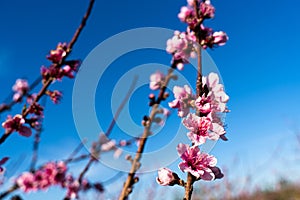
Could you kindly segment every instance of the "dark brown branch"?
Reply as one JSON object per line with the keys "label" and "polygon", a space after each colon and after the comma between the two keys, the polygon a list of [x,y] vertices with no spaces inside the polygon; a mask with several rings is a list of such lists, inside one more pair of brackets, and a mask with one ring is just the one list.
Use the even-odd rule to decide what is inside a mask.
{"label": "dark brown branch", "polygon": [[196,87],[197,97],[202,96],[202,86],[203,88],[202,79],[202,59],[201,50],[201,46],[197,44],[197,76]]}
{"label": "dark brown branch", "polygon": [[0,199],[2,199],[8,195],[15,191],[19,188],[17,185],[13,185],[11,188],[4,192],[0,194]]}
{"label": "dark brown branch", "polygon": [[95,160],[91,155],[91,158],[87,164],[86,165],[82,172],[80,174],[78,178],[78,182],[81,184],[82,181],[85,174],[87,173],[93,162],[95,162]]}

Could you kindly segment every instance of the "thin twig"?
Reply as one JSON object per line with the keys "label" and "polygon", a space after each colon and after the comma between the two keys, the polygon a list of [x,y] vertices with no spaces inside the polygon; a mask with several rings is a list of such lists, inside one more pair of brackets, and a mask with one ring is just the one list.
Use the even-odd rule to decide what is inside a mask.
{"label": "thin twig", "polygon": [[85,143],[86,143],[87,140],[85,138],[84,140],[80,142],[80,143],[73,151],[67,159],[68,160],[72,160],[79,151],[83,148]]}
{"label": "thin twig", "polygon": [[[128,100],[136,86],[138,78],[138,76],[135,76],[129,89],[127,93],[117,110],[111,122],[109,127],[105,133],[106,136],[109,136],[120,114]],[[91,157],[81,173],[80,174],[78,180],[80,184],[84,176],[88,171],[92,165],[94,161],[96,161],[95,157],[91,154],[90,153],[87,155],[83,155],[82,154],[81,159],[88,157]],[[96,153],[97,154],[99,154],[101,152],[101,148],[99,148]],[[74,161],[74,159],[69,158],[68,161]]]}
{"label": "thin twig", "polygon": [[138,76],[135,76],[131,85],[129,89],[129,90],[126,95],[116,112],[113,118],[113,119],[110,124],[108,129],[105,134],[108,137],[110,134],[121,112],[125,105],[128,101],[128,100],[136,86],[138,80]]}
{"label": "thin twig", "polygon": [[122,189],[121,193],[119,197],[119,200],[126,200],[132,191],[133,187],[133,186],[137,181],[138,180],[135,176],[135,175],[137,171],[140,167],[141,165],[140,160],[146,144],[147,139],[150,134],[151,126],[156,115],[159,107],[159,105],[165,98],[165,92],[168,84],[173,75],[174,68],[176,68],[177,67],[173,64],[169,70],[165,80],[164,84],[160,90],[159,96],[158,97],[155,103],[152,107],[151,113],[150,113],[148,121],[145,126],[144,129],[143,133],[139,141],[139,144],[138,149],[135,155],[135,157],[132,161],[132,163],[130,171]]}
{"label": "thin twig", "polygon": [[[41,127],[40,127],[36,130],[35,137],[34,141],[33,148],[32,158],[30,166],[30,171],[33,172],[35,171],[35,167],[38,159],[38,150],[40,142],[41,135],[43,130],[42,123],[42,121],[44,120],[40,119]],[[46,105],[47,98],[44,98],[42,104],[43,107],[47,106]]]}

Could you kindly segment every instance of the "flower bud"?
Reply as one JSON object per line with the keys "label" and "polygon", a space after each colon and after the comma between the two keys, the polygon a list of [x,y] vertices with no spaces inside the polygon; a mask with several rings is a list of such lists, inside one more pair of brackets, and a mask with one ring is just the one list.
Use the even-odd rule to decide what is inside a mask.
{"label": "flower bud", "polygon": [[168,186],[166,185],[172,186],[178,182],[179,180],[179,179],[178,175],[170,170],[171,169],[165,168],[160,168],[158,171],[158,177],[156,179],[157,183],[163,186]]}

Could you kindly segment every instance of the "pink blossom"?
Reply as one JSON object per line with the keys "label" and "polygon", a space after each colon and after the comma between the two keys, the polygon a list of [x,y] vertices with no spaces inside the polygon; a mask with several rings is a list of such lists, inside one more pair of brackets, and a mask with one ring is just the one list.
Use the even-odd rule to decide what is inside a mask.
{"label": "pink blossom", "polygon": [[14,92],[16,92],[13,96],[13,100],[16,102],[20,102],[22,100],[22,96],[26,94],[29,90],[29,85],[27,81],[28,80],[21,79],[17,79],[16,82],[12,88]]}
{"label": "pink blossom", "polygon": [[62,68],[61,75],[64,76],[71,78],[71,79],[74,78],[74,73],[77,72],[78,68],[78,67],[80,64],[79,60],[78,62],[77,60],[76,62],[74,61],[75,62],[69,65],[66,65]]}
{"label": "pink blossom", "polygon": [[27,93],[29,89],[29,85],[27,81],[28,80],[21,79],[17,79],[15,84],[12,89],[13,89],[13,91],[23,94]]}
{"label": "pink blossom", "polygon": [[116,148],[116,144],[115,140],[108,140],[107,142],[102,144],[101,147],[101,151],[105,151],[103,152],[114,150]]}
{"label": "pink blossom", "polygon": [[184,6],[182,7],[181,8],[179,15],[178,13],[178,18],[183,22],[187,23],[190,27],[194,27],[197,23],[197,20],[196,15],[194,9],[195,8]]}
{"label": "pink blossom", "polygon": [[177,147],[177,150],[179,155],[183,161],[179,164],[179,168],[184,172],[188,172],[190,173],[198,179],[208,180],[209,181],[219,177],[216,177],[215,172],[217,171],[215,168],[217,161],[217,160],[214,156],[208,155],[210,154],[200,152],[199,146],[195,146],[191,147],[189,145],[180,143]]}
{"label": "pink blossom", "polygon": [[37,103],[32,103],[34,104],[31,104],[29,111],[29,113],[34,114],[40,117],[43,117],[43,113],[44,109],[41,105]]}
{"label": "pink blossom", "polygon": [[[206,85],[209,91],[209,92],[206,97],[210,99],[210,101],[212,112],[225,112],[228,110],[226,106],[227,101],[228,103],[229,97],[226,93],[225,93],[223,85],[219,83],[219,78],[218,74],[214,73],[210,73],[207,77],[203,77],[203,85]],[[196,102],[196,107],[197,105],[200,110],[201,103],[201,99],[197,99]]]}
{"label": "pink blossom", "polygon": [[78,67],[80,66],[80,61],[78,60],[73,60],[69,61],[66,61],[62,64],[65,64],[60,68],[57,67],[57,65],[52,65],[48,68],[47,68],[44,66],[41,67],[41,74],[43,78],[44,81],[48,80],[50,77],[60,80],[64,77],[74,78],[74,73],[78,71]]}
{"label": "pink blossom", "polygon": [[47,93],[53,102],[54,104],[58,104],[62,97],[62,93],[60,91],[56,90],[52,91],[48,91]]}
{"label": "pink blossom", "polygon": [[2,123],[2,127],[6,129],[6,131],[10,133],[14,131],[16,131],[21,135],[27,137],[31,136],[32,133],[30,128],[24,126],[25,120],[22,116],[23,115],[18,114],[13,117],[13,118],[10,116],[8,116],[6,121]]}
{"label": "pink blossom", "polygon": [[182,64],[187,63],[188,63],[189,58],[194,57],[195,57],[195,49],[194,47],[196,39],[192,32],[189,31],[181,33],[178,31],[174,31],[174,35],[171,39],[167,40],[167,46],[166,51],[171,54],[173,55],[173,62],[177,67],[179,63],[180,65],[180,66],[176,68],[180,69],[184,69],[183,68]]}
{"label": "pink blossom", "polygon": [[213,39],[214,44],[216,44],[220,46],[221,46],[225,45],[229,38],[228,37],[226,33],[222,31],[217,31],[219,32],[214,32],[213,35],[214,41]]}
{"label": "pink blossom", "polygon": [[41,171],[46,174],[46,175],[48,179],[51,184],[62,184],[63,180],[64,181],[66,174],[67,168],[64,162],[61,161],[57,163],[51,162],[47,163],[42,167]]}
{"label": "pink blossom", "polygon": [[200,145],[204,143],[205,143],[206,139],[211,139],[209,134],[209,130],[211,126],[211,120],[207,117],[200,117],[194,114],[191,114],[191,113],[184,119],[183,120],[183,125],[190,131],[187,135],[189,138],[194,144],[195,145]]}
{"label": "pink blossom", "polygon": [[169,102],[169,106],[172,108],[177,108],[178,110],[178,116],[183,117],[184,117],[188,114],[191,107],[192,107],[191,102],[195,100],[195,98],[193,94],[192,93],[191,89],[188,85],[184,85],[184,87],[174,86],[173,91],[175,99],[171,102]]}
{"label": "pink blossom", "polygon": [[220,136],[225,134],[226,132],[223,126],[217,123],[212,123],[210,130],[211,130],[210,135],[210,139],[214,140],[218,140],[220,137]]}
{"label": "pink blossom", "polygon": [[203,97],[198,97],[195,102],[195,106],[197,107],[201,114],[207,115],[212,111],[211,98],[209,97],[205,97],[205,95],[201,96]]}
{"label": "pink blossom", "polygon": [[212,48],[216,46],[220,46],[225,45],[225,44],[229,38],[228,37],[225,32],[222,31],[214,32],[211,28],[205,27],[204,26],[202,23],[200,26],[201,29],[199,37],[200,37],[200,44],[205,50],[207,47]]}
{"label": "pink blossom", "polygon": [[67,43],[59,43],[56,48],[55,50],[51,50],[49,55],[47,56],[47,60],[48,59],[54,63],[60,63],[67,54]]}
{"label": "pink blossom", "polygon": [[24,172],[21,176],[17,178],[16,183],[19,187],[19,188],[25,192],[33,191],[37,190],[37,186],[35,180],[34,174],[33,174],[29,172]]}
{"label": "pink blossom", "polygon": [[165,78],[164,74],[159,71],[158,71],[154,73],[150,76],[150,89],[152,90],[156,90],[160,89],[165,79]]}
{"label": "pink blossom", "polygon": [[160,168],[158,171],[158,177],[156,179],[157,183],[163,186],[172,186],[178,182],[180,180],[177,174],[171,171],[170,169],[166,168]]}
{"label": "pink blossom", "polygon": [[209,19],[207,18],[213,18],[215,13],[215,9],[210,3],[210,1],[204,1],[206,2],[201,2],[200,5],[200,11],[201,17]]}
{"label": "pink blossom", "polygon": [[190,6],[194,6],[194,0],[187,0],[188,5]]}
{"label": "pink blossom", "polygon": [[119,145],[123,147],[126,146],[127,146],[127,141],[125,140],[121,140],[119,143]]}
{"label": "pink blossom", "polygon": [[39,170],[34,173],[34,180],[37,185],[38,189],[42,189],[44,190],[51,186],[52,183],[50,182],[49,178],[45,172],[40,170]]}
{"label": "pink blossom", "polygon": [[15,93],[13,96],[13,101],[17,102],[21,102],[22,98],[23,95],[20,93]]}
{"label": "pink blossom", "polygon": [[67,193],[66,197],[72,199],[78,198],[78,194],[80,190],[80,182],[79,184],[78,180],[74,180],[73,182],[68,183],[66,187],[67,187]]}

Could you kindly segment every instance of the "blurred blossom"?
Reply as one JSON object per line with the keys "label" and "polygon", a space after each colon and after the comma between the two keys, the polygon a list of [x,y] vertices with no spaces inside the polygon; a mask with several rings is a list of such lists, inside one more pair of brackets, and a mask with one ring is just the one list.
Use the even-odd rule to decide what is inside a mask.
{"label": "blurred blossom", "polygon": [[13,96],[13,101],[18,102],[20,102],[22,100],[22,96],[28,93],[29,89],[29,85],[27,81],[28,80],[21,79],[17,79],[15,84],[14,84],[12,88],[15,93]]}

